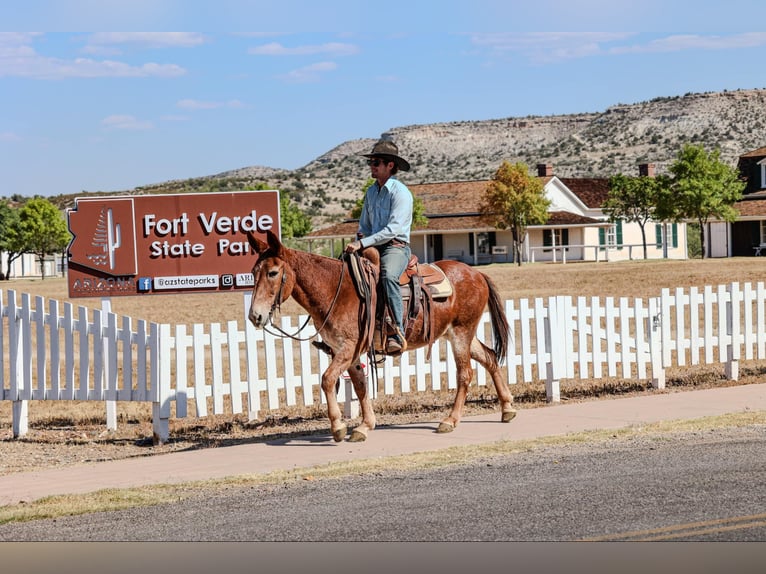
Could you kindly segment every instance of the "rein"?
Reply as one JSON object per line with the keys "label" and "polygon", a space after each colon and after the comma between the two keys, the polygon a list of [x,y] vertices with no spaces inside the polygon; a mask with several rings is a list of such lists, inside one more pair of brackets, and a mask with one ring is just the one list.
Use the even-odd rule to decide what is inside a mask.
{"label": "rein", "polygon": [[[270,309],[267,321],[264,325],[263,329],[270,334],[274,336],[280,336],[292,339],[298,341],[307,341],[315,338],[326,325],[333,310],[336,304],[341,290],[344,273],[345,265],[342,265],[337,287],[334,297],[321,326],[316,329],[316,333],[311,336],[302,338],[297,336],[308,324],[311,319],[311,315],[307,316],[306,321],[298,329],[295,333],[288,333],[272,322],[272,318],[274,311],[280,309],[283,288],[286,283],[286,274],[284,268],[282,270],[282,276],[279,288]],[[278,333],[272,332],[267,328],[270,324]]]}

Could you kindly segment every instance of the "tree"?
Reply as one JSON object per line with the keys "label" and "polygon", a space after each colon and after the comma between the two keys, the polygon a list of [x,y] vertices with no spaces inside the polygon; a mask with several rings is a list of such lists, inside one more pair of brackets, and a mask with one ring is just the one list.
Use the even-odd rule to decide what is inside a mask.
{"label": "tree", "polygon": [[548,209],[551,202],[546,198],[542,181],[538,178],[530,176],[527,165],[523,163],[512,164],[505,160],[487,186],[481,199],[480,210],[483,220],[499,229],[511,229],[513,239],[514,259],[520,267],[522,260],[522,247],[526,239],[528,225],[544,224],[549,219]]}
{"label": "tree", "polygon": [[47,257],[56,253],[62,252],[69,242],[71,237],[65,220],[61,212],[49,201],[43,198],[36,198],[30,200],[19,209],[19,215],[21,236],[26,252],[34,253],[37,257],[41,267],[41,273],[43,280],[45,277],[45,269],[44,262]]}
{"label": "tree", "polygon": [[0,204],[0,250],[5,252],[7,256],[5,273],[1,275],[3,279],[9,279],[11,273],[12,263],[22,255],[25,251],[25,247],[20,226],[19,213],[18,209],[14,209],[5,201]]}
{"label": "tree", "polygon": [[[312,230],[311,218],[302,212],[296,203],[292,201],[290,194],[283,191],[279,193],[280,201],[280,226],[282,238],[302,237]],[[246,189],[255,191],[273,189],[267,184],[262,182],[255,185],[247,186]]]}
{"label": "tree", "polygon": [[630,222],[637,222],[641,230],[644,260],[648,258],[645,225],[652,218],[661,190],[661,181],[653,177],[644,176],[638,177],[629,177],[620,173],[610,178],[609,195],[603,206],[604,213],[609,217],[610,221],[615,222],[621,219]]}
{"label": "tree", "polygon": [[280,194],[280,210],[281,228],[282,238],[302,237],[310,232],[312,228],[311,219],[305,214],[301,210],[291,199],[288,194]]}
{"label": "tree", "polygon": [[675,221],[686,219],[694,220],[699,226],[701,252],[702,258],[706,257],[705,235],[704,231],[707,222],[712,219],[718,219],[728,222],[735,221],[739,215],[733,204],[741,198],[746,183],[739,180],[737,171],[720,160],[720,150],[715,150],[708,154],[703,147],[687,144],[679,153],[676,160],[669,168],[671,178],[668,191],[662,196],[657,207],[657,212],[661,219],[671,219]]}
{"label": "tree", "polygon": [[[428,219],[424,213],[424,207],[422,199],[413,195],[413,204],[412,227],[417,228],[427,227],[428,223]],[[361,197],[357,199],[355,204],[350,213],[351,218],[358,219],[360,218],[365,196],[367,190],[375,181],[373,178],[368,178],[362,188],[362,193]]]}

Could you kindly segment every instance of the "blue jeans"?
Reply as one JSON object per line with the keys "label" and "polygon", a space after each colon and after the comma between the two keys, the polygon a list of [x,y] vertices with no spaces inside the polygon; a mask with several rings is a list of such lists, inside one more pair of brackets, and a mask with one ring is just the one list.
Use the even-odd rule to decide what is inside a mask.
{"label": "blue jeans", "polygon": [[399,278],[406,268],[411,255],[411,250],[409,245],[401,246],[396,246],[389,244],[379,247],[380,255],[380,280],[383,286],[386,298],[391,309],[394,319],[402,334],[404,334],[403,317],[403,307],[399,283]]}

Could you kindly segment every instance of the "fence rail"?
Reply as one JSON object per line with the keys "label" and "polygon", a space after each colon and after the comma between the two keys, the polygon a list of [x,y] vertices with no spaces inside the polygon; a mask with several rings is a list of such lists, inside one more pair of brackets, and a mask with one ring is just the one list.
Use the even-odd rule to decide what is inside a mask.
{"label": "fence rail", "polygon": [[[251,420],[285,406],[321,404],[320,378],[330,359],[306,340],[296,341],[275,336],[244,321],[244,328],[237,322],[171,326],[116,316],[106,305],[100,310],[29,296],[8,289],[6,301],[0,296],[1,319],[0,400],[12,401],[13,433],[16,438],[28,431],[28,402],[34,400],[106,401],[107,428],[116,429],[116,403],[122,401],[151,402],[155,441],[167,440],[169,418],[206,415],[245,412]],[[511,329],[506,372],[508,383],[544,381],[548,401],[559,402],[561,379],[632,378],[651,381],[656,388],[664,388],[667,367],[723,363],[728,379],[738,379],[739,360],[766,359],[766,290],[761,282],[688,289],[663,289],[659,297],[647,299],[559,296],[505,301],[505,308]],[[433,345],[428,362],[425,348],[407,352],[395,361],[389,357],[377,368],[376,377],[368,377],[371,397],[457,388],[456,370],[451,350],[443,340]],[[348,416],[355,416],[358,407],[348,382],[338,390]],[[281,317],[280,328],[294,333],[307,317]],[[479,338],[491,345],[491,325],[486,312],[479,326]],[[477,385],[490,385],[483,369],[474,364]],[[315,333],[310,325],[300,333],[303,340]]]}

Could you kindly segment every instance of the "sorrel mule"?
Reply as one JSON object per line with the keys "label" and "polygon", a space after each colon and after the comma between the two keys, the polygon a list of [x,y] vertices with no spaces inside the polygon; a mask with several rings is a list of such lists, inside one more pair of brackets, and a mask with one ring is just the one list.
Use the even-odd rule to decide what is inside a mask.
{"label": "sorrel mule", "polygon": [[[364,441],[376,423],[363,371],[359,366],[360,356],[368,350],[359,322],[361,300],[344,261],[285,247],[273,232],[267,232],[267,243],[248,233],[249,243],[258,256],[253,268],[254,284],[249,319],[255,327],[262,328],[270,324],[275,310],[290,297],[306,310],[316,326],[323,342],[331,349],[332,361],[322,376],[321,387],[326,396],[333,440],[340,443],[347,435],[347,426],[342,418],[336,395],[336,383],[343,372],[348,371],[361,406],[362,422],[352,432],[349,441]],[[450,432],[457,426],[461,418],[468,388],[473,375],[470,359],[474,359],[488,371],[492,378],[501,406],[503,423],[514,419],[513,398],[508,385],[501,375],[499,366],[504,361],[509,337],[509,328],[497,291],[486,275],[461,262],[446,260],[435,263],[445,272],[453,286],[453,294],[445,300],[434,300],[431,305],[434,340],[445,336],[451,344],[457,368],[457,391],[451,412],[439,425],[438,432]],[[495,349],[488,348],[476,336],[477,327],[486,306],[489,308]],[[423,321],[421,316],[408,331],[408,350],[425,346]]]}

